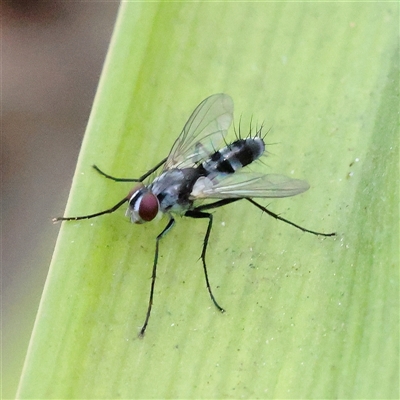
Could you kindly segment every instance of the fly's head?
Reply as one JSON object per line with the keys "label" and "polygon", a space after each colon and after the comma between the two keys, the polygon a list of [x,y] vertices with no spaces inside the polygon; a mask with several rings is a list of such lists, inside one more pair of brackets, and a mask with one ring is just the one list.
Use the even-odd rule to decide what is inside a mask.
{"label": "fly's head", "polygon": [[140,183],[131,190],[127,197],[129,198],[129,206],[126,212],[126,216],[129,216],[132,223],[140,224],[151,221],[157,216],[160,207],[159,202],[155,194],[144,185]]}

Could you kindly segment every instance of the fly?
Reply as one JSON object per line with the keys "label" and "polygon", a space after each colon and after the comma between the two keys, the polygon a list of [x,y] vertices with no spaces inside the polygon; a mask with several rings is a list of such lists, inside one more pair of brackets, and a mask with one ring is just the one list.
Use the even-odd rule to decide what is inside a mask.
{"label": "fly", "polygon": [[[114,212],[124,204],[128,203],[126,214],[132,223],[141,224],[151,221],[160,213],[168,215],[168,223],[156,239],[155,253],[148,306],[145,320],[139,335],[143,336],[146,330],[152,309],[160,240],[171,230],[175,223],[174,214],[197,219],[208,219],[208,225],[205,233],[201,257],[207,289],[213,303],[220,312],[225,311],[217,302],[212,292],[206,266],[206,253],[213,222],[213,215],[207,211],[244,199],[269,215],[310,234],[334,237],[335,233],[322,233],[306,229],[270,211],[252,199],[255,198],[279,198],[297,195],[309,189],[308,183],[303,180],[294,179],[281,175],[242,171],[242,169],[261,157],[265,151],[264,139],[261,135],[261,128],[254,137],[240,138],[228,145],[225,138],[233,119],[233,102],[230,96],[223,94],[215,94],[202,101],[193,112],[173,146],[168,156],[162,160],[154,167],[137,179],[115,178],[94,167],[100,174],[116,182],[139,182],[128,194],[112,208],[99,212],[83,216],[54,218],[52,222],[87,219]],[[143,180],[162,167],[162,172],[150,183],[144,185]]]}

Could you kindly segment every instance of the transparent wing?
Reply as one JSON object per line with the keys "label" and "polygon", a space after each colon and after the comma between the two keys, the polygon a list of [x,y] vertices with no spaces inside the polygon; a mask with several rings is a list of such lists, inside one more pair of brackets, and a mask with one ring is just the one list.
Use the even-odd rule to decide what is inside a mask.
{"label": "transparent wing", "polygon": [[195,163],[200,161],[212,154],[220,148],[228,129],[232,122],[233,118],[233,101],[229,95],[223,94],[215,94],[202,101],[195,109],[185,125],[182,132],[175,142],[164,166],[164,171],[173,168],[183,168],[190,167]]}
{"label": "transparent wing", "polygon": [[191,194],[193,199],[210,198],[216,198],[220,199],[231,198],[256,197],[261,198],[279,198],[293,196],[301,193],[309,189],[309,185],[305,180],[292,179],[283,175],[273,174],[265,174],[249,172],[235,172],[237,173],[222,176],[218,175],[213,178],[205,177],[200,178],[196,183]]}

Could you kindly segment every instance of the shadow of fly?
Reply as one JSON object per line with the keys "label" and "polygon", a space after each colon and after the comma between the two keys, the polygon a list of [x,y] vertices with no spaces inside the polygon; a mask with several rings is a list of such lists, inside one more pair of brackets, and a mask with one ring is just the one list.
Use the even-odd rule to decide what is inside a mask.
{"label": "shadow of fly", "polygon": [[[333,237],[335,233],[323,233],[306,229],[274,213],[258,203],[252,198],[280,198],[294,196],[310,189],[308,184],[305,180],[292,179],[282,175],[243,171],[242,169],[261,157],[265,151],[265,143],[260,130],[246,138],[239,138],[230,144],[226,142],[225,138],[233,119],[233,102],[230,96],[223,94],[215,94],[202,101],[195,109],[185,125],[182,132],[176,140],[168,156],[142,176],[136,179],[118,178],[108,175],[95,166],[96,171],[107,178],[117,182],[139,182],[127,195],[111,208],[97,213],[75,217],[64,217],[54,218],[52,222],[88,219],[112,213],[128,202],[126,214],[132,223],[141,224],[151,221],[160,213],[168,215],[168,223],[156,239],[149,299],[146,318],[138,336],[143,336],[146,330],[152,309],[160,240],[171,230],[175,223],[174,214],[197,219],[208,219],[208,225],[205,233],[201,257],[207,289],[213,303],[220,312],[225,311],[218,303],[213,295],[208,276],[206,264],[206,253],[213,222],[213,216],[209,211],[244,199],[262,211],[275,218],[310,234]],[[161,173],[150,183],[146,185],[142,182],[161,167]]]}

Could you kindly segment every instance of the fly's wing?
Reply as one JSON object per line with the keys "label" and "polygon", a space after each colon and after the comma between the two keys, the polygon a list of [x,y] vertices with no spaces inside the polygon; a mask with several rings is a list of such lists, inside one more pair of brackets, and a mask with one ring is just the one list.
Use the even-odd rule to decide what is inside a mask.
{"label": "fly's wing", "polygon": [[194,164],[208,157],[219,149],[230,125],[233,119],[233,102],[230,96],[225,94],[215,94],[202,101],[195,109],[185,125],[182,132],[175,142],[164,166],[164,171],[173,168],[183,168],[190,167]]}
{"label": "fly's wing", "polygon": [[248,172],[236,172],[235,174],[217,175],[213,178],[206,177],[202,177],[198,179],[192,191],[191,196],[193,200],[197,199],[214,198],[218,199],[255,197],[262,198],[279,198],[293,196],[301,193],[309,189],[309,185],[305,180],[292,179],[283,175],[273,174],[265,174]]}

